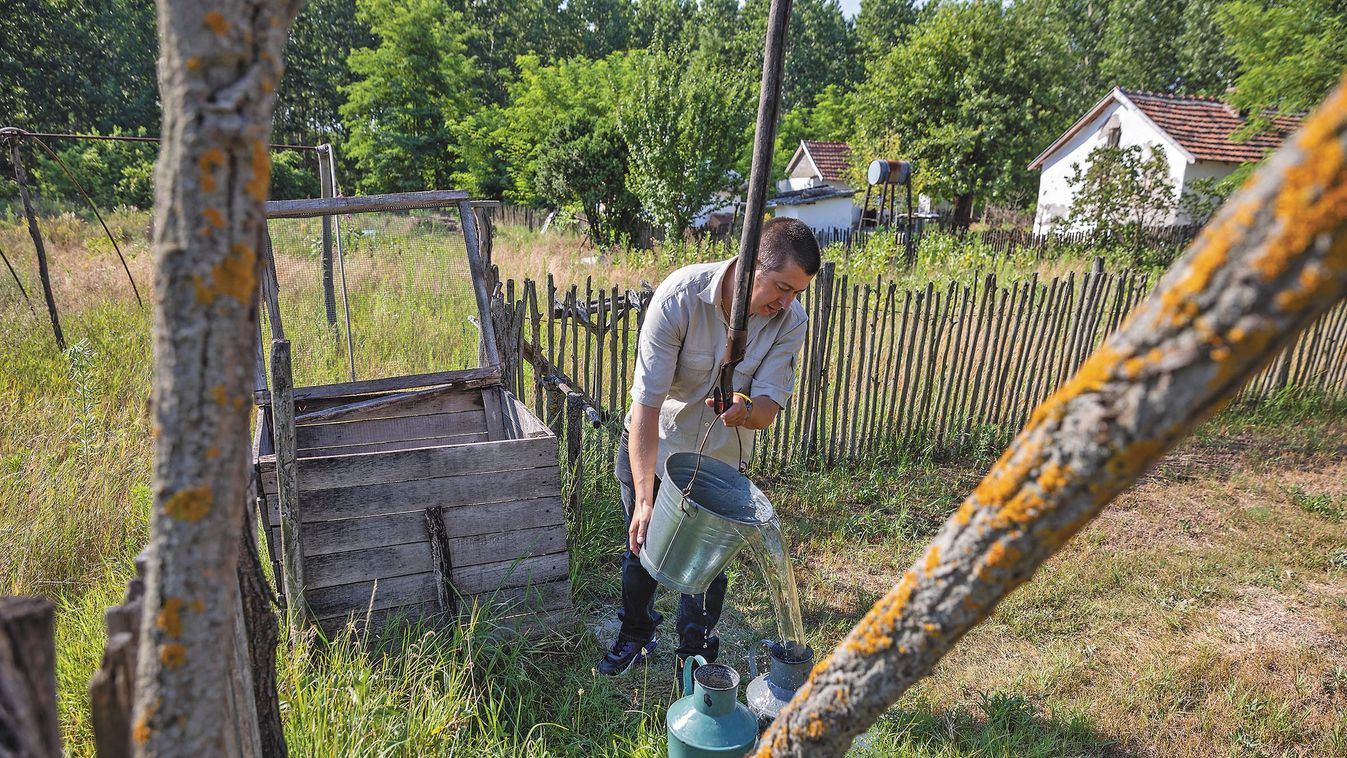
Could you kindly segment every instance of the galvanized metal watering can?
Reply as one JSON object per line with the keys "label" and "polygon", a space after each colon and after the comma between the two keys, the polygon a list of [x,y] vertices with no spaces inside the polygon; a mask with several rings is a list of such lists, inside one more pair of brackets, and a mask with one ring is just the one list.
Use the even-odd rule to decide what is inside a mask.
{"label": "galvanized metal watering can", "polygon": [[812,667],[814,655],[812,648],[801,644],[798,649],[787,650],[786,646],[771,640],[762,640],[770,661],[768,671],[758,676],[756,656],[749,654],[749,664],[751,680],[746,689],[746,697],[749,709],[756,716],[759,729],[766,729],[807,679]]}
{"label": "galvanized metal watering can", "polygon": [[736,757],[746,755],[754,745],[758,735],[757,720],[747,707],[738,702],[737,695],[740,676],[732,667],[719,663],[708,664],[699,654],[688,659],[683,669],[683,684],[686,695],[672,704],[667,712],[668,758]]}
{"label": "galvanized metal watering can", "polygon": [[655,500],[652,517],[640,555],[641,564],[662,585],[692,595],[702,593],[746,543],[747,535],[773,518],[773,509],[767,498],[751,481],[732,466],[714,458],[696,453],[678,452],[666,459],[666,474]]}

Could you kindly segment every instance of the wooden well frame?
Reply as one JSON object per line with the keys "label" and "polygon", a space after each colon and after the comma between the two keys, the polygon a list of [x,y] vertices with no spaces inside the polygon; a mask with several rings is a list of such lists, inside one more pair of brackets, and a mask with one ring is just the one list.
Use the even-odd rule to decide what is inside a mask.
{"label": "wooden well frame", "polygon": [[461,190],[267,202],[267,218],[329,217],[334,214],[457,207],[478,308],[480,368],[294,388],[269,242],[260,291],[271,323],[271,371],[262,373],[262,344],[258,343],[257,428],[253,447],[254,495],[261,511],[268,549],[292,626],[313,622],[330,635],[352,619],[378,633],[393,619],[446,621],[477,606],[515,630],[553,629],[572,621],[567,538],[556,436],[501,384],[501,372],[473,203]]}

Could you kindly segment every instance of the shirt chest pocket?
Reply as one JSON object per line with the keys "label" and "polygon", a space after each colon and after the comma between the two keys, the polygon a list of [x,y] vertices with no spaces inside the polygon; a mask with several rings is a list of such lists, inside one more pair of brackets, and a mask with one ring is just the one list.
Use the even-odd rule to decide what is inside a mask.
{"label": "shirt chest pocket", "polygon": [[685,392],[691,392],[697,390],[713,381],[715,372],[718,367],[717,354],[710,352],[689,350],[685,349],[680,354],[674,378],[674,385]]}
{"label": "shirt chest pocket", "polygon": [[764,358],[770,346],[751,346],[746,350],[744,358],[736,368],[735,375],[735,383],[736,389],[747,389],[753,377]]}

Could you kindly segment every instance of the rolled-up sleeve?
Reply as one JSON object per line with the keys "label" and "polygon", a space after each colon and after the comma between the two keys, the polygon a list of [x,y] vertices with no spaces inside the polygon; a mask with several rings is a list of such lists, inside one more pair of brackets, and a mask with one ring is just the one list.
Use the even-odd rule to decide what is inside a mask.
{"label": "rolled-up sleeve", "polygon": [[646,406],[659,407],[668,396],[673,380],[686,326],[686,315],[679,307],[668,291],[656,290],[640,331],[632,386],[630,392],[633,402]]}
{"label": "rolled-up sleeve", "polygon": [[753,375],[750,393],[755,396],[768,395],[781,409],[785,408],[794,391],[795,385],[795,368],[797,357],[804,343],[807,320],[801,317],[796,323],[779,334],[773,344]]}

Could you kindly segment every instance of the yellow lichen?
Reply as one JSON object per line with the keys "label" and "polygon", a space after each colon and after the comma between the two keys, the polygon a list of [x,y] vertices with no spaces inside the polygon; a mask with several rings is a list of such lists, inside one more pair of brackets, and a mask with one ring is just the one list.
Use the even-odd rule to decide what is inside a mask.
{"label": "yellow lichen", "polygon": [[223,14],[217,11],[212,11],[205,14],[203,18],[204,24],[213,32],[218,35],[222,35],[228,32],[230,24]]}
{"label": "yellow lichen", "polygon": [[203,152],[198,161],[199,175],[202,190],[206,193],[213,193],[216,188],[216,181],[214,175],[214,170],[227,165],[227,157],[223,151],[218,148],[209,148]]}
{"label": "yellow lichen", "polygon": [[189,71],[195,71],[199,70],[202,64],[201,58],[197,56],[189,56],[186,60],[186,66]]}
{"label": "yellow lichen", "polygon": [[916,585],[916,574],[908,569],[901,581],[885,597],[880,599],[861,620],[846,643],[846,647],[848,651],[868,656],[889,648],[894,642],[889,633],[897,628],[897,623]]}
{"label": "yellow lichen", "polygon": [[940,557],[940,551],[938,546],[933,545],[927,555],[924,565],[924,572],[927,577],[931,577],[939,563]]}
{"label": "yellow lichen", "polygon": [[1002,567],[1007,564],[1012,564],[1018,561],[1022,556],[1022,552],[1013,547],[1007,547],[1004,542],[998,541],[990,547],[976,571],[977,575],[980,580],[985,582],[990,581],[990,570]]}
{"label": "yellow lichen", "polygon": [[252,178],[245,186],[245,191],[259,202],[264,202],[268,195],[271,171],[271,161],[265,144],[260,140],[253,141],[251,162]]}
{"label": "yellow lichen", "polygon": [[942,634],[940,627],[936,624],[932,623],[926,623],[922,625],[924,630],[929,636],[938,637]]}
{"label": "yellow lichen", "polygon": [[176,492],[165,501],[164,510],[169,517],[184,521],[197,522],[211,510],[213,498],[209,487],[202,486]]}
{"label": "yellow lichen", "polygon": [[220,453],[219,448],[215,446],[211,446],[206,449],[205,453],[206,459],[214,459],[218,457]]}
{"label": "yellow lichen", "polygon": [[149,723],[154,716],[158,709],[161,701],[156,701],[146,708],[137,718],[133,727],[132,736],[135,743],[140,746],[146,745],[152,736],[153,730]]}
{"label": "yellow lichen", "polygon": [[1068,482],[1069,467],[1056,463],[1050,463],[1041,469],[1037,482],[1046,495],[1051,495],[1061,490]]}
{"label": "yellow lichen", "polygon": [[168,643],[159,646],[159,654],[160,660],[168,669],[175,669],[180,667],[186,660],[186,650],[184,646],[178,643]]}
{"label": "yellow lichen", "polygon": [[156,615],[156,627],[167,636],[174,639],[180,638],[182,629],[181,613],[184,603],[181,598],[169,597],[165,601],[160,610]]}
{"label": "yellow lichen", "polygon": [[202,212],[208,224],[207,229],[220,229],[224,227],[226,223],[224,216],[217,208],[212,207],[208,207]]}
{"label": "yellow lichen", "polygon": [[[227,296],[243,304],[249,304],[256,287],[256,251],[250,246],[236,242],[231,248],[231,253],[212,268],[212,279],[209,285],[199,276],[194,278],[194,286],[197,299],[201,304],[209,306],[220,296]],[[235,407],[242,407],[242,401],[237,399],[234,403]],[[226,401],[222,398],[217,398],[217,402],[223,405]]]}
{"label": "yellow lichen", "polygon": [[810,739],[817,741],[826,733],[827,729],[821,718],[816,714],[810,714],[806,729],[806,733]]}

